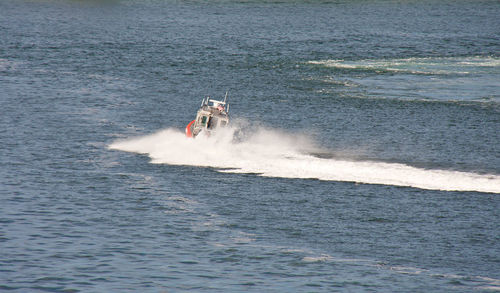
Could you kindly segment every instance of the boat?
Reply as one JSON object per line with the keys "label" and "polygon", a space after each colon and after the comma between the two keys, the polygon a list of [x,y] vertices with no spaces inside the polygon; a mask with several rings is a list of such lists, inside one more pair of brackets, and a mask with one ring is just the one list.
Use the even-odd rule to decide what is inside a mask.
{"label": "boat", "polygon": [[187,137],[195,138],[198,135],[203,132],[207,135],[214,133],[218,129],[224,127],[229,124],[229,104],[227,101],[227,92],[223,101],[211,99],[210,97],[203,98],[200,108],[197,112],[196,118],[193,120],[186,126],[185,131]]}

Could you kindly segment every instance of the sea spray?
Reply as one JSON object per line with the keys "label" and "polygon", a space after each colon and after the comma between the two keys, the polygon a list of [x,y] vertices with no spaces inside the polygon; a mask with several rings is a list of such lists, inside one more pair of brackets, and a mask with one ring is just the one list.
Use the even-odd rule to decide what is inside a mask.
{"label": "sea spray", "polygon": [[236,127],[228,127],[210,136],[201,134],[195,139],[187,138],[182,131],[169,128],[150,135],[116,142],[112,143],[108,148],[125,151],[146,154],[152,159],[152,163],[163,164],[211,167],[225,173],[252,173],[270,177],[313,179],[332,181],[343,181],[360,183],[415,187],[423,189],[455,191],[472,191],[496,193],[500,193],[500,175],[488,175],[457,171],[417,168],[403,164],[372,161],[355,161],[336,158],[322,158],[312,155],[320,149],[311,138],[304,135],[292,134],[273,129],[260,127],[243,135],[236,135],[240,129]]}

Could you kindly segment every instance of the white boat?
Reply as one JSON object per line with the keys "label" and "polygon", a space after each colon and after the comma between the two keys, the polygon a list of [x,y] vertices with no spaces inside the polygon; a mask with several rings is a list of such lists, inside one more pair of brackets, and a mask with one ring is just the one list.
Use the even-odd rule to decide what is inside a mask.
{"label": "white boat", "polygon": [[208,97],[203,99],[200,108],[197,112],[196,118],[189,123],[185,128],[186,136],[194,138],[199,134],[203,132],[209,135],[215,131],[219,128],[224,127],[229,123],[229,103],[227,103],[227,92],[223,101],[215,100]]}

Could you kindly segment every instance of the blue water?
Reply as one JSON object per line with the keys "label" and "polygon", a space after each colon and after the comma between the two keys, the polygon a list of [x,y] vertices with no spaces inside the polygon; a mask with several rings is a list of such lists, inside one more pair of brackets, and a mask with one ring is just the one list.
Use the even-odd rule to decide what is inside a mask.
{"label": "blue water", "polygon": [[[17,292],[394,292],[487,292],[500,290],[500,17],[500,7],[496,1],[0,1],[0,266],[0,291]],[[184,126],[193,119],[203,96],[222,97],[228,90],[233,126],[210,137],[184,138]]]}

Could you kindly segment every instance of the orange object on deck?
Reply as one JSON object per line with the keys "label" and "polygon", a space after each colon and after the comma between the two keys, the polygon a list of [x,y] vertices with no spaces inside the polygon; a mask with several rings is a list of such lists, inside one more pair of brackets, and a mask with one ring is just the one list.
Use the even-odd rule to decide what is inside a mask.
{"label": "orange object on deck", "polygon": [[193,135],[192,131],[193,125],[195,121],[196,120],[192,120],[186,127],[185,130],[187,138],[188,137],[193,137]]}

